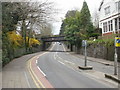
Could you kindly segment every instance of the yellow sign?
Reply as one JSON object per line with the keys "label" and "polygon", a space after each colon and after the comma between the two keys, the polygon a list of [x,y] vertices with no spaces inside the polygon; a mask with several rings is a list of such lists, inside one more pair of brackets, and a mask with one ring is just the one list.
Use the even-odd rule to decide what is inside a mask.
{"label": "yellow sign", "polygon": [[120,47],[120,37],[115,37],[115,45],[116,47]]}

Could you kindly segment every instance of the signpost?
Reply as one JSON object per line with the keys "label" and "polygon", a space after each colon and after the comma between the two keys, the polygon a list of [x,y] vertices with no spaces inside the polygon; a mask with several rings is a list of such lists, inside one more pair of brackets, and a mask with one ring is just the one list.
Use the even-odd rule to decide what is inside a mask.
{"label": "signpost", "polygon": [[115,48],[114,61],[114,75],[117,75],[117,71],[118,67],[117,68],[118,64],[118,59],[117,61],[118,57],[117,52],[117,48],[120,48],[120,37],[115,37]]}
{"label": "signpost", "polygon": [[82,42],[82,46],[85,47],[85,53],[84,51],[85,59],[85,68],[87,65],[87,48],[86,50],[87,44],[87,40],[83,40]]}

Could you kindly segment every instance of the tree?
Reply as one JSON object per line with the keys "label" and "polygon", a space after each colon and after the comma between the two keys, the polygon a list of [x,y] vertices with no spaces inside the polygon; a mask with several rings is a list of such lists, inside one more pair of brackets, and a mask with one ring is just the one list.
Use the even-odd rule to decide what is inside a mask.
{"label": "tree", "polygon": [[[36,24],[40,26],[44,24],[43,23],[47,22],[51,20],[51,14],[53,13],[52,8],[53,10],[52,3],[46,1],[44,2],[15,2],[9,1],[11,2],[2,2],[2,39],[3,43],[2,41],[3,46],[2,44],[3,56],[3,63],[7,63],[8,62],[13,58],[14,48],[20,45],[15,45],[18,44],[13,38],[10,41],[9,36],[10,35],[6,34],[12,31],[15,31],[16,33],[16,27],[18,27],[18,24],[20,28],[21,26],[21,30],[19,32],[21,31],[22,41],[23,41],[22,43],[22,47],[24,46],[27,52],[27,49],[29,45],[28,45],[29,43],[28,42],[32,40],[33,41],[32,43],[38,42],[35,40],[31,39],[33,35],[32,36],[33,32],[32,34],[33,31],[34,33],[33,26]],[[29,38],[27,42],[26,36],[27,37]],[[16,37],[15,33],[14,36]],[[29,31],[28,29],[29,27]],[[51,33],[51,30],[50,31]],[[15,43],[17,44],[14,44]]]}
{"label": "tree", "polygon": [[95,10],[93,16],[93,23],[95,27],[95,28],[99,28],[99,15],[97,10]]}
{"label": "tree", "polygon": [[10,41],[8,36],[7,33],[16,29],[17,22],[20,20],[20,14],[19,16],[20,12],[20,11],[18,7],[20,6],[20,3],[14,2],[15,3],[11,2],[4,2],[0,3],[2,4],[2,51],[3,55],[2,53],[3,57],[2,55],[3,59],[2,57],[3,61],[3,65],[8,62],[13,58],[14,48],[13,46],[12,48],[13,44],[11,41]]}
{"label": "tree", "polygon": [[61,27],[64,28],[64,33],[66,38],[69,42],[71,45],[75,45],[77,47],[77,51],[78,49],[81,45],[81,39],[79,35],[80,30],[79,25],[78,18],[79,20],[78,14],[79,16],[80,12],[76,10],[76,14],[75,11],[72,15],[70,12],[70,17],[68,13],[67,12],[67,17],[64,21],[65,25],[64,23],[65,26]]}
{"label": "tree", "polygon": [[66,15],[66,16],[62,23],[61,27],[60,34],[65,35],[65,37],[69,42],[71,44],[76,46],[77,47],[77,51],[78,53],[81,46],[81,43],[83,39],[88,39],[94,31],[92,22],[91,21],[91,17],[89,9],[86,2],[84,0],[83,5],[83,6],[80,12],[76,10],[72,10],[67,12]]}
{"label": "tree", "polygon": [[94,32],[93,25],[91,21],[91,17],[89,9],[87,4],[84,0],[83,5],[83,6],[80,13],[80,20],[79,18],[80,22],[79,20],[80,24],[81,31],[82,29],[83,31],[82,30],[83,34],[87,35],[88,38],[92,32],[93,33]]}
{"label": "tree", "polygon": [[41,36],[45,36],[52,35],[52,25],[49,23],[45,23],[47,24],[43,24],[41,30]]}

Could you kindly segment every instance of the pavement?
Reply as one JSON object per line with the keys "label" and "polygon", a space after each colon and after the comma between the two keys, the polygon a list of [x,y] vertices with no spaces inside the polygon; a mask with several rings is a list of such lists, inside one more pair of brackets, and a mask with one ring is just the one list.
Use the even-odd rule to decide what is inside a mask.
{"label": "pavement", "polygon": [[50,84],[46,78],[42,73],[37,67],[36,65],[36,61],[39,57],[40,56],[44,54],[46,52],[42,52],[42,51],[37,53],[25,55],[18,58],[13,59],[13,60],[2,68],[2,72],[0,72],[1,78],[0,76],[0,81],[3,81],[1,82],[0,83],[0,88],[4,88],[2,89],[7,88],[53,88],[51,84]]}
{"label": "pavement", "polygon": [[[28,72],[27,67],[27,61],[33,57],[39,54],[40,53],[35,53],[33,54],[25,55],[21,57],[14,59],[12,61],[2,68],[2,88],[31,88],[31,87],[35,88],[36,86],[35,87],[34,83],[31,82],[32,80]],[[32,83],[29,83],[30,82]]]}

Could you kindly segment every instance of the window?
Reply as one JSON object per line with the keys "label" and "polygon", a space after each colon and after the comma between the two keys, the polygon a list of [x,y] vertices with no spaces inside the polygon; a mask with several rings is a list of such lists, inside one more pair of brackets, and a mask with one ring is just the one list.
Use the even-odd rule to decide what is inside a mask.
{"label": "window", "polygon": [[117,17],[115,20],[115,30],[117,31],[118,28],[116,27],[118,26],[117,23]]}
{"label": "window", "polygon": [[108,21],[108,27],[109,29],[107,30],[112,31],[113,31],[113,25],[112,20],[110,21]]}
{"label": "window", "polygon": [[109,32],[110,30],[111,32],[111,21],[108,21]]}
{"label": "window", "polygon": [[103,23],[103,32],[105,32],[105,23]]}
{"label": "window", "polygon": [[107,32],[107,22],[103,23],[103,31],[106,32]]}
{"label": "window", "polygon": [[109,31],[113,31],[113,24],[111,19],[109,22],[108,20],[108,25]]}
{"label": "window", "polygon": [[118,2],[115,3],[116,9],[117,12],[118,10]]}
{"label": "window", "polygon": [[120,0],[118,3],[118,10],[120,10]]}
{"label": "window", "polygon": [[106,31],[106,33],[108,28],[107,27],[107,21],[105,24]]}
{"label": "window", "polygon": [[111,31],[113,31],[113,21],[111,19],[110,23],[111,21],[110,25],[111,27]]}
{"label": "window", "polygon": [[119,18],[119,31],[120,29],[120,16]]}
{"label": "window", "polygon": [[120,1],[119,1],[115,3],[116,5],[116,11],[120,10]]}
{"label": "window", "polygon": [[105,15],[109,14],[110,12],[110,6],[109,6],[105,8]]}

